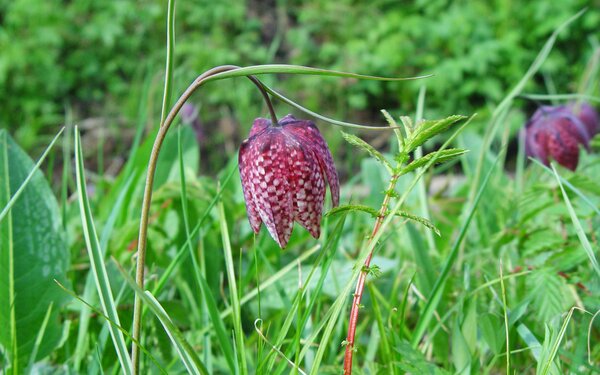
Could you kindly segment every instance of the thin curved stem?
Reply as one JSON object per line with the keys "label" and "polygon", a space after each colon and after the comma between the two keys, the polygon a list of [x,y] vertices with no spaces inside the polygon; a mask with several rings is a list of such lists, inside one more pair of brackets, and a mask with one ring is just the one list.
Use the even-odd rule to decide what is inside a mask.
{"label": "thin curved stem", "polygon": [[[198,88],[204,84],[207,78],[213,75],[227,71],[239,69],[240,67],[232,65],[225,65],[210,69],[199,76],[194,81],[184,92],[175,104],[165,119],[156,136],[152,149],[148,165],[142,205],[137,248],[136,277],[136,283],[142,289],[144,288],[145,262],[147,242],[147,235],[149,214],[154,180],[158,159],[161,147],[168,131],[178,113],[184,104]],[[132,337],[136,342],[140,342],[142,303],[140,296],[136,295],[134,305],[133,326]],[[252,76],[247,77],[256,85],[263,95],[269,109],[273,123],[277,125],[277,119],[269,97],[261,82],[256,78]],[[136,343],[132,345],[132,355],[133,371],[134,375],[139,375],[140,349]]]}
{"label": "thin curved stem", "polygon": [[[369,272],[370,263],[374,252],[374,246],[373,249],[369,254],[366,259],[360,274],[358,278],[353,298],[349,320],[347,337],[345,342],[346,346],[344,358],[344,375],[350,375],[352,372],[352,367],[354,348],[356,330],[358,322],[358,316],[365,283]],[[399,176],[398,174],[394,174],[391,178],[382,204],[370,237],[370,242],[379,231],[386,215],[391,197],[391,193],[394,189]]]}

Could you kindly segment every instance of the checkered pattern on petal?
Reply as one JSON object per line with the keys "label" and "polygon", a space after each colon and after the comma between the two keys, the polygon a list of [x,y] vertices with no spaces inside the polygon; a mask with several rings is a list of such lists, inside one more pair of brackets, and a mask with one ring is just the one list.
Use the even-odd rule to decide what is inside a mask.
{"label": "checkered pattern on petal", "polygon": [[331,190],[334,207],[339,203],[339,183],[332,156],[326,144],[315,125],[309,121],[300,121],[288,115],[279,122],[278,126],[273,126],[268,119],[258,119],[254,122],[248,139],[242,143],[239,154],[239,167],[250,224],[256,233],[260,230],[260,226],[263,222],[271,235],[282,248],[287,245],[293,228],[293,222],[296,221],[310,232],[313,237],[318,238],[320,234],[320,226],[326,185],[328,181]]}
{"label": "checkered pattern on petal", "polygon": [[561,118],[555,120],[549,130],[547,146],[550,156],[560,164],[569,169],[575,170],[578,164],[579,156],[579,144],[582,144],[585,140],[585,138],[581,136],[575,123],[565,118]]}
{"label": "checkered pattern on petal", "polygon": [[258,135],[249,140],[250,144],[252,157],[249,164],[249,177],[250,183],[253,187],[253,197],[259,216],[271,235],[282,248],[286,246],[293,228],[292,198],[289,183],[289,175],[290,165],[289,154],[290,144],[280,128],[268,127]]}
{"label": "checkered pattern on petal", "polygon": [[339,205],[339,181],[332,155],[326,143],[315,124],[311,121],[305,120],[296,120],[292,115],[286,115],[280,122],[286,131],[292,134],[296,137],[302,140],[303,145],[311,148],[318,161],[321,168],[327,178],[331,193],[333,208]]}
{"label": "checkered pattern on petal", "polygon": [[255,187],[252,182],[254,178],[252,169],[251,168],[251,161],[257,157],[256,152],[251,145],[249,140],[245,140],[241,145],[238,158],[240,176],[241,178],[243,191],[247,209],[247,215],[251,226],[254,232],[258,233],[260,229],[262,221],[258,212],[258,208],[254,197],[256,196]]}
{"label": "checkered pattern on petal", "polygon": [[563,166],[572,170],[576,169],[579,159],[579,146],[589,149],[589,141],[593,136],[597,120],[597,116],[593,108],[585,103],[581,103],[579,107],[573,104],[558,106],[542,106],[535,112],[526,126],[525,131],[526,135],[525,142],[526,154],[535,157],[548,166],[550,157]]}
{"label": "checkered pattern on petal", "polygon": [[325,193],[325,183],[323,173],[315,155],[311,149],[303,145],[296,148],[291,148],[289,154],[291,162],[290,179],[290,184],[294,210],[293,214],[296,221],[309,231],[314,238],[320,237],[320,226]]}

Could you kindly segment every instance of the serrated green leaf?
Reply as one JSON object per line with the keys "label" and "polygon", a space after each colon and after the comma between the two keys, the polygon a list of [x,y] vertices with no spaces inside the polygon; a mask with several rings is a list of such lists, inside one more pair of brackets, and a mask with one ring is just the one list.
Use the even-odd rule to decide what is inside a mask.
{"label": "serrated green leaf", "polygon": [[542,269],[532,273],[528,280],[529,297],[533,300],[533,305],[536,310],[536,315],[543,321],[547,321],[567,311],[571,301],[570,294],[564,282],[556,272],[550,269]]}
{"label": "serrated green leaf", "polygon": [[412,162],[408,165],[402,170],[402,174],[408,173],[429,163],[429,161],[434,160],[434,164],[440,164],[451,160],[464,154],[468,152],[468,150],[453,148],[455,149],[448,149],[439,151],[435,151],[428,154]]}
{"label": "serrated green leaf", "polygon": [[433,231],[439,236],[441,235],[439,229],[432,223],[428,220],[422,217],[415,215],[410,214],[404,211],[399,211],[395,214],[398,216],[404,217],[417,222],[432,230]]}
{"label": "serrated green leaf", "polygon": [[345,212],[358,211],[364,212],[369,214],[374,217],[378,217],[379,213],[376,209],[366,206],[362,205],[343,205],[334,208],[327,212],[325,216],[329,216],[334,215]]}
{"label": "serrated green leaf", "polygon": [[443,132],[461,120],[466,119],[466,117],[461,115],[453,115],[440,120],[425,120],[416,125],[416,127],[412,135],[406,144],[405,152],[410,152],[434,136]]}
{"label": "serrated green leaf", "polygon": [[393,169],[391,165],[383,155],[373,147],[365,141],[358,137],[349,133],[341,132],[343,137],[348,143],[365,151],[375,159],[384,165],[388,172],[392,175],[393,173]]}
{"label": "serrated green leaf", "polygon": [[[366,213],[370,215],[374,218],[376,218],[381,214],[375,209],[367,206],[361,205],[343,205],[334,208],[328,212],[327,212],[325,216],[329,216],[338,214],[344,212],[357,211]],[[440,232],[438,228],[432,223],[428,220],[422,217],[415,215],[409,213],[404,211],[399,211],[394,215],[406,218],[417,222],[432,230],[440,237]]]}

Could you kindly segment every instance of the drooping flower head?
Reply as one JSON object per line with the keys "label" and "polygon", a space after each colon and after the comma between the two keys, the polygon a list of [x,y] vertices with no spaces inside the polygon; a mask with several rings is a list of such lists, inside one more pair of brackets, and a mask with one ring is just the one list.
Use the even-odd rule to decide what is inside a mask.
{"label": "drooping flower head", "polygon": [[249,221],[254,232],[258,233],[263,222],[269,232],[282,249],[286,246],[292,232],[294,220],[306,228],[314,238],[320,237],[320,227],[326,184],[329,185],[334,208],[339,204],[339,182],[332,156],[326,143],[314,123],[307,120],[299,120],[288,114],[275,125],[269,119],[259,118],[254,121],[248,138],[242,143],[239,153],[239,167]]}
{"label": "drooping flower head", "polygon": [[542,106],[536,111],[526,125],[525,132],[525,138],[526,154],[536,158],[548,166],[550,157],[568,169],[575,170],[579,160],[579,149],[580,145],[589,150],[589,141],[598,131],[598,124],[597,115],[592,107],[584,103],[578,108],[572,104],[561,106]]}

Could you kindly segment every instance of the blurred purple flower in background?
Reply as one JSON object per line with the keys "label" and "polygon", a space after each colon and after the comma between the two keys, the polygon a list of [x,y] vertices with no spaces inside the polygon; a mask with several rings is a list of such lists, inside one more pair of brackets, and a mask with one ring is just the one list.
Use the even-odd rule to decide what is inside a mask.
{"label": "blurred purple flower in background", "polygon": [[199,115],[199,111],[198,107],[194,105],[189,103],[185,103],[181,109],[180,116],[183,124],[191,126],[195,133],[198,144],[201,144],[205,138],[205,134],[202,128],[202,124]]}
{"label": "blurred purple flower in background", "polygon": [[543,106],[538,109],[527,123],[525,129],[525,144],[526,154],[539,160],[548,166],[551,158],[561,165],[571,170],[575,170],[579,161],[579,147],[582,146],[589,151],[589,142],[600,129],[597,111],[587,103],[572,103],[567,105],[555,106]]}

